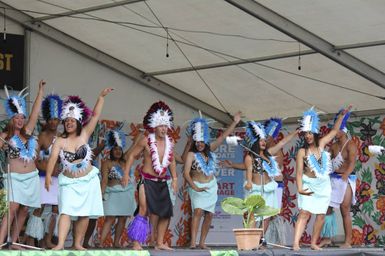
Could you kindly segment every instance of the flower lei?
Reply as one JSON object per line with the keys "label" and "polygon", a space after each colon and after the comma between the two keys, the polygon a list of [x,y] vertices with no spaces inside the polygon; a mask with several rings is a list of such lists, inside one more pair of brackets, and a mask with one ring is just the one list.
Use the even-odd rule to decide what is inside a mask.
{"label": "flower lei", "polygon": [[163,158],[161,164],[160,162],[155,135],[156,134],[152,133],[148,135],[148,144],[150,148],[150,152],[152,161],[152,165],[155,172],[156,173],[160,176],[166,173],[168,167],[171,162],[171,160],[173,156],[173,143],[167,134],[165,137],[165,149]]}

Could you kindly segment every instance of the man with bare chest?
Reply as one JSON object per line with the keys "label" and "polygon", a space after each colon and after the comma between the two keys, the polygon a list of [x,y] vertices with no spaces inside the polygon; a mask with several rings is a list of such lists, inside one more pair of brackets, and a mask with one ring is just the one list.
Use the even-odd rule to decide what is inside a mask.
{"label": "man with bare chest", "polygon": [[341,248],[351,248],[352,232],[352,222],[350,213],[351,205],[355,203],[356,177],[354,170],[357,154],[357,148],[354,142],[348,137],[347,133],[346,122],[349,116],[347,113],[339,130],[336,136],[336,142],[333,143],[330,149],[332,158],[332,163],[333,173],[330,175],[332,188],[331,199],[327,215],[325,219],[323,239],[321,242],[321,246],[326,245],[331,243],[330,238],[335,235],[336,231],[330,231],[327,226],[335,226],[333,225],[328,225],[328,220],[333,221],[335,217],[332,208],[336,209],[340,208],[345,234],[345,238],[344,242],[341,246]]}
{"label": "man with bare chest", "polygon": [[157,233],[156,240],[155,249],[164,250],[172,250],[163,241],[169,220],[173,215],[172,205],[168,188],[167,180],[172,179],[171,186],[175,193],[177,190],[177,184],[176,165],[173,152],[174,142],[167,134],[172,125],[173,118],[171,109],[164,102],[157,102],[152,105],[144,118],[143,124],[149,135],[143,136],[133,147],[129,154],[125,169],[125,175],[122,183],[127,184],[129,180],[128,173],[136,157],[143,155],[143,167],[141,171],[141,180],[139,184],[139,211],[129,228],[128,233],[129,237],[135,241],[133,249],[142,249],[140,245],[146,242],[149,232],[149,227],[147,217],[148,213],[150,217],[150,221]]}

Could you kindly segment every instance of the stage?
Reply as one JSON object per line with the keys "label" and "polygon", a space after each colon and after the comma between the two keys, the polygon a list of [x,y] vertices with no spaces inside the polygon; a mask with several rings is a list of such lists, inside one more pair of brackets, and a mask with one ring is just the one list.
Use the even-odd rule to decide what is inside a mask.
{"label": "stage", "polygon": [[34,251],[28,250],[22,251],[0,250],[0,256],[130,256],[128,255],[137,256],[164,256],[168,255],[185,256],[234,256],[263,255],[274,255],[278,256],[291,255],[309,255],[352,256],[350,255],[359,256],[364,256],[384,255],[384,248],[362,248],[364,247],[350,249],[328,248],[324,249],[321,251],[314,251],[307,247],[297,252],[286,249],[269,249],[250,251],[238,251],[234,248],[215,248],[211,250],[187,249],[179,248],[172,252],[168,251],[142,250],[144,251],[120,250],[99,250],[77,251],[70,250],[56,251],[49,250],[43,251]]}

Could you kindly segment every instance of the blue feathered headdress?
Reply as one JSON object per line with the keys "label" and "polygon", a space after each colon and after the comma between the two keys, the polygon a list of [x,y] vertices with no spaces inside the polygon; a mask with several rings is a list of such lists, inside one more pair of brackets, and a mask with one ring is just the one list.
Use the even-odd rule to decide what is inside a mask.
{"label": "blue feathered headdress", "polygon": [[[347,133],[348,129],[347,131],[347,121],[349,118],[351,113],[350,111],[346,113],[344,117],[341,125],[339,129],[344,132]],[[344,111],[343,107],[342,109],[340,109],[338,113],[335,115],[334,120],[334,124],[338,118],[338,116]]]}
{"label": "blue feathered headdress", "polygon": [[246,127],[246,132],[244,140],[244,142],[247,146],[251,147],[257,140],[262,139],[266,139],[266,135],[264,126],[263,125],[263,124],[255,122],[256,121],[248,121]]}
{"label": "blue feathered headdress", "polygon": [[10,96],[8,90],[7,86],[4,86],[4,90],[6,95],[6,98],[4,102],[4,107],[7,114],[9,118],[13,118],[16,114],[22,114],[27,117],[26,104],[25,97],[29,94],[27,93],[23,94],[27,88],[25,88],[16,95],[14,95]]}
{"label": "blue feathered headdress", "polygon": [[314,107],[311,108],[304,112],[301,122],[300,126],[300,130],[303,132],[309,132],[318,134],[319,132],[319,118],[317,113],[314,109]]}
{"label": "blue feathered headdress", "polygon": [[42,103],[42,110],[43,118],[46,120],[53,119],[55,118],[60,119],[61,117],[63,101],[58,95],[54,94],[49,94],[51,95],[46,96]]}
{"label": "blue feathered headdress", "polygon": [[268,136],[272,136],[275,140],[279,134],[280,130],[282,126],[282,119],[278,118],[271,118],[264,123],[266,135]]}
{"label": "blue feathered headdress", "polygon": [[105,136],[106,144],[106,148],[109,150],[111,150],[114,146],[118,146],[124,149],[126,145],[126,136],[124,132],[122,130],[118,129],[112,129],[107,132]]}
{"label": "blue feathered headdress", "polygon": [[209,144],[210,140],[210,134],[209,127],[208,123],[206,119],[199,117],[201,118],[196,118],[191,121],[188,128],[188,134],[190,134],[191,135],[193,140],[197,142],[198,141],[202,141],[206,144]]}

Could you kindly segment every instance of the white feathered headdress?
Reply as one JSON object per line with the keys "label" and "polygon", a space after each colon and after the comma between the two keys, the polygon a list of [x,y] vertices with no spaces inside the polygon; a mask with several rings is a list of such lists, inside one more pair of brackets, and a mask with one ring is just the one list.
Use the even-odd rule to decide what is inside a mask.
{"label": "white feathered headdress", "polygon": [[4,90],[6,95],[6,98],[4,103],[4,107],[9,118],[13,118],[15,115],[20,114],[27,116],[26,105],[25,97],[29,94],[27,93],[23,93],[28,89],[26,88],[25,88],[16,95],[14,95],[10,96],[8,90],[7,86],[4,86]]}

